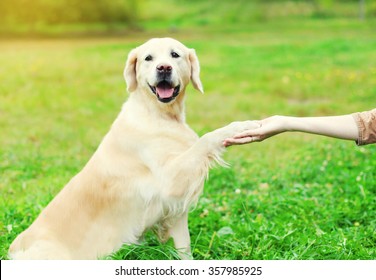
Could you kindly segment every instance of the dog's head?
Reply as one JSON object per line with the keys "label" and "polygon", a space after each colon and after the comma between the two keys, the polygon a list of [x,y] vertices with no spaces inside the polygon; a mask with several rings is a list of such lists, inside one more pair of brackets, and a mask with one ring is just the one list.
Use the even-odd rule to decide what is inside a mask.
{"label": "dog's head", "polygon": [[128,92],[132,92],[138,89],[148,92],[156,97],[160,102],[167,103],[172,102],[180,93],[184,91],[190,80],[195,88],[203,93],[203,88],[199,76],[200,69],[198,60],[194,50],[188,48],[181,43],[171,38],[156,38],[148,41],[144,44],[134,49],[129,53],[124,72],[124,75],[127,85]]}

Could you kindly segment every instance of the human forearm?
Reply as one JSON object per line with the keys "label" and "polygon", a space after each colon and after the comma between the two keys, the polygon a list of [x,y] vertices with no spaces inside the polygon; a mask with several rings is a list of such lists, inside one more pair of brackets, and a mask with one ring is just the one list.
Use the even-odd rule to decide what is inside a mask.
{"label": "human forearm", "polygon": [[299,131],[309,133],[322,135],[337,138],[351,140],[356,140],[359,134],[357,125],[352,115],[344,115],[340,116],[316,117],[305,117],[301,118],[295,117],[287,117],[281,116],[282,122],[287,131]]}
{"label": "human forearm", "polygon": [[277,134],[289,131],[298,131],[308,133],[321,135],[343,139],[352,140],[357,140],[359,134],[358,127],[352,115],[344,115],[340,116],[320,117],[300,117],[278,116],[273,116],[260,121],[258,121],[260,127],[255,129],[246,131],[224,141],[225,146],[244,144],[257,141],[262,141]]}

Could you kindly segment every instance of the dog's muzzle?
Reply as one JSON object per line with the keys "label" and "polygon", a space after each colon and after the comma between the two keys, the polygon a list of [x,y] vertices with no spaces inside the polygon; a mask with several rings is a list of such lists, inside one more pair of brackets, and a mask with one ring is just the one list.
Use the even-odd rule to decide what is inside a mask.
{"label": "dog's muzzle", "polygon": [[179,94],[180,92],[180,85],[178,85],[174,87],[171,82],[167,81],[168,80],[164,80],[159,82],[154,86],[151,86],[149,83],[149,86],[152,92],[157,96],[158,100],[164,103],[168,103],[175,99]]}

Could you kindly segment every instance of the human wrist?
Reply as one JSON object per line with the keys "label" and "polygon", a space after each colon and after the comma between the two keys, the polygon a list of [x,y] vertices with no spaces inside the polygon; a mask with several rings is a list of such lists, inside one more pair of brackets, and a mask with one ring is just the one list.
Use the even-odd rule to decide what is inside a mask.
{"label": "human wrist", "polygon": [[295,117],[285,116],[277,116],[279,125],[279,132],[294,131],[296,130],[295,123],[296,123],[296,119]]}

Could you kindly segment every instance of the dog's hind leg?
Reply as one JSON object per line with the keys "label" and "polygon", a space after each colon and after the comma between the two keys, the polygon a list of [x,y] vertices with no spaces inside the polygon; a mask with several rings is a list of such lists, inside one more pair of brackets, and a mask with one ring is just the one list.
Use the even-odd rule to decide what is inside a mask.
{"label": "dog's hind leg", "polygon": [[19,260],[67,260],[72,258],[69,253],[64,247],[49,241],[36,241],[35,243],[25,250],[21,249],[9,251],[9,255],[10,259]]}

